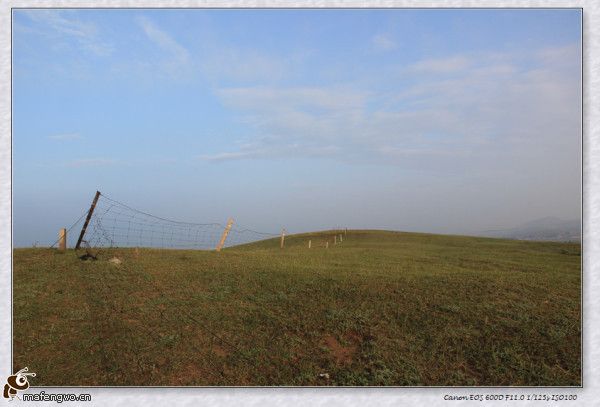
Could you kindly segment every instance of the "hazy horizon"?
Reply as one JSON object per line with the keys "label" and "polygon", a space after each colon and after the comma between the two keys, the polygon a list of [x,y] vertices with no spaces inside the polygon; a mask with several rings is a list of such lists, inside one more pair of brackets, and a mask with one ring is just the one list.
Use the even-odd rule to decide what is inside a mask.
{"label": "hazy horizon", "polygon": [[52,244],[60,227],[68,227],[88,208],[96,190],[140,210],[177,221],[226,223],[227,218],[257,230],[277,233],[284,226],[291,234],[340,226],[356,229],[383,229],[471,235],[486,230],[509,229],[540,218],[581,219],[581,9],[467,10],[201,10],[13,10],[12,120],[13,164],[13,245]]}

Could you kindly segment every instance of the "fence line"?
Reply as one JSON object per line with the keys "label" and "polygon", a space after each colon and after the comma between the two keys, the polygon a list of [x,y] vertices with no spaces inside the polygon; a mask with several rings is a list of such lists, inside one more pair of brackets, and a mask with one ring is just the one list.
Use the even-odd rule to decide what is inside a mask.
{"label": "fence line", "polygon": [[[219,239],[223,237],[223,231],[228,227],[218,222],[206,223],[185,222],[168,219],[151,214],[132,207],[98,192],[90,210],[86,211],[74,224],[67,229],[68,247],[77,247],[81,242],[86,248],[127,247],[198,249],[211,250],[219,247],[229,247],[277,237],[281,234],[254,230],[244,226],[228,223],[229,227],[226,237],[221,244]],[[86,221],[79,239],[75,244],[74,239],[78,227],[85,217]],[[55,247],[60,238],[50,246]]]}

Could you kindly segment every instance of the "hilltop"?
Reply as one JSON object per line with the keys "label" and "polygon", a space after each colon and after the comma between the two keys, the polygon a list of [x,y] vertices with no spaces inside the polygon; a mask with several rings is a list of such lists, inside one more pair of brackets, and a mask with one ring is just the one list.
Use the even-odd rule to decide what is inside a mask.
{"label": "hilltop", "polygon": [[[81,261],[72,250],[61,252],[50,249],[15,249],[13,276],[14,367],[28,366],[37,373],[35,386],[111,385],[413,385],[558,386],[581,385],[580,323],[581,255],[579,243],[530,242],[484,238],[378,231],[350,231],[334,246],[332,232],[286,236],[285,249],[279,249],[279,238],[226,249],[219,253],[212,251],[138,249],[101,249],[97,261]],[[108,262],[116,256],[120,264]]]}

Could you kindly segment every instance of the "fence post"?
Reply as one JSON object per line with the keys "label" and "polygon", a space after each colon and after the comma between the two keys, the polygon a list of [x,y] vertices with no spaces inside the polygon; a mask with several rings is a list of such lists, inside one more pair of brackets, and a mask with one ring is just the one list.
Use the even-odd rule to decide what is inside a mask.
{"label": "fence post", "polygon": [[58,249],[62,251],[66,250],[67,246],[67,233],[66,228],[61,228],[59,232],[59,238]]}
{"label": "fence post", "polygon": [[311,242],[313,241],[309,240],[308,244],[308,248],[311,249]]}
{"label": "fence post", "polygon": [[89,210],[85,221],[81,231],[80,235],[76,244],[75,249],[77,250],[79,249],[84,236],[88,225],[90,221],[98,200],[101,194],[100,191],[96,191],[96,193]]}
{"label": "fence post", "polygon": [[233,219],[229,218],[220,240],[216,248],[217,252],[221,251],[224,245],[229,232],[231,228],[233,223]]}
{"label": "fence post", "polygon": [[344,242],[343,241],[343,237],[340,233],[340,243]]}
{"label": "fence post", "polygon": [[329,245],[329,241],[326,241],[326,245],[325,248],[328,249]]}
{"label": "fence post", "polygon": [[286,232],[285,228],[283,229],[282,230],[281,235],[280,248],[282,249],[284,248],[285,232]]}

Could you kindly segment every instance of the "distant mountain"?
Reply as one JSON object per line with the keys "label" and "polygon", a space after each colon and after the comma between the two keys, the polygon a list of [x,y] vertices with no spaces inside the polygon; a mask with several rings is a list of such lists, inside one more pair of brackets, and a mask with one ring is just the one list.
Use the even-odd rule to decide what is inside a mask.
{"label": "distant mountain", "polygon": [[525,240],[556,241],[581,241],[580,220],[564,220],[554,217],[545,217],[524,223],[514,228],[502,230],[494,230],[482,231],[479,235],[489,237],[495,237]]}

